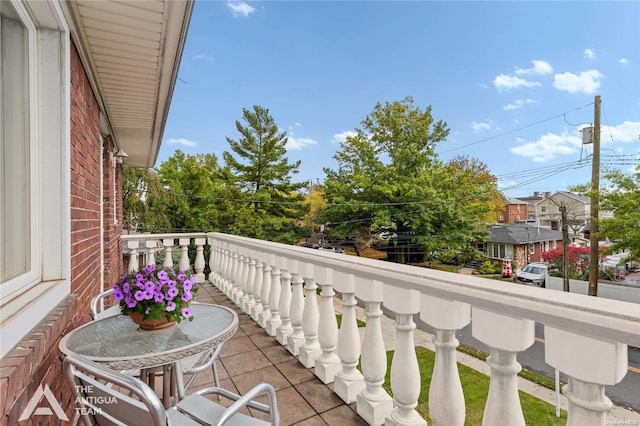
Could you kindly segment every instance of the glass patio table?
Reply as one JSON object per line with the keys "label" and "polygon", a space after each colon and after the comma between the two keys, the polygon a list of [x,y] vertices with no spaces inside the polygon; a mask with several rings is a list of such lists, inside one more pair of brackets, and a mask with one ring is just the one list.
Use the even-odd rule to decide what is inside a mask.
{"label": "glass patio table", "polygon": [[[147,370],[154,367],[163,367],[165,374],[170,373],[173,364],[185,358],[202,353],[217,346],[230,338],[235,332],[238,326],[238,315],[231,309],[218,305],[191,303],[190,308],[194,317],[193,321],[184,320],[180,323],[165,329],[150,331],[141,330],[131,319],[123,315],[117,315],[90,322],[71,331],[62,338],[59,344],[61,358],[71,353],[80,354],[91,360],[105,365],[115,370]],[[169,381],[163,380],[163,398],[166,406],[168,405]]]}

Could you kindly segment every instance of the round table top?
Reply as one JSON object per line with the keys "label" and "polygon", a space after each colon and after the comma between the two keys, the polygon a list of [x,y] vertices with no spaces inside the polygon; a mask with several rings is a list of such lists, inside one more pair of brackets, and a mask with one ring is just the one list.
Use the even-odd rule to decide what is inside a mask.
{"label": "round table top", "polygon": [[231,309],[218,305],[193,303],[190,307],[193,314],[193,321],[184,320],[180,323],[165,329],[153,331],[140,330],[137,325],[127,316],[117,315],[91,322],[74,329],[61,339],[59,347],[62,356],[73,353],[82,355],[93,361],[102,363],[113,369],[119,370],[140,369],[165,365],[210,349],[229,339],[235,332],[238,326],[238,315]]}

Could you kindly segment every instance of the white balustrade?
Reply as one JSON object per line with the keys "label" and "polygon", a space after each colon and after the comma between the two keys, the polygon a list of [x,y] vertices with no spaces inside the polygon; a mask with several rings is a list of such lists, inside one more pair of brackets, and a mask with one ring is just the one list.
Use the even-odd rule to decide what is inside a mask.
{"label": "white balustrade", "polygon": [[282,322],[279,311],[280,296],[281,290],[281,270],[276,265],[276,261],[275,256],[272,256],[271,279],[269,298],[270,317],[267,322],[266,327],[267,332],[270,336],[275,337],[277,332],[277,328],[281,325]]}
{"label": "white balustrade", "polygon": [[364,388],[365,384],[363,376],[356,368],[360,357],[361,345],[356,316],[355,277],[353,274],[347,274],[336,272],[334,275],[334,285],[336,290],[342,294],[342,320],[338,335],[338,346],[337,353],[341,362],[342,368],[336,375],[334,379],[334,392],[348,404],[356,402],[357,396]]}
{"label": "white balustrade", "polygon": [[466,326],[470,321],[471,308],[468,304],[444,299],[422,293],[420,316],[424,322],[436,329],[432,340],[436,349],[434,367],[430,383],[429,404],[429,413],[434,426],[464,426],[466,410],[463,392],[457,367],[456,349],[459,343],[455,336],[456,331]]}
{"label": "white balustrade", "polygon": [[272,269],[270,265],[263,258],[263,276],[262,285],[260,293],[260,298],[262,307],[262,311],[258,315],[259,319],[258,320],[259,325],[263,328],[267,329],[267,324],[271,317],[270,304],[271,283],[272,279]]}
{"label": "white balustrade", "polygon": [[413,320],[413,315],[419,312],[420,306],[420,294],[415,290],[394,287],[384,284],[384,290],[385,298],[384,305],[396,313],[395,325],[396,331],[396,344],[391,366],[391,385],[395,406],[389,417],[386,418],[385,424],[390,426],[413,425],[426,425],[426,422],[415,409],[421,389],[420,374],[414,342],[414,330],[416,326]]}
{"label": "white balustrade", "polygon": [[[434,425],[463,425],[465,421],[465,403],[457,367],[455,332],[471,322],[473,336],[490,347],[489,366],[492,373],[482,425],[525,425],[518,393],[517,374],[521,368],[515,357],[534,343],[535,322],[543,325],[545,332],[545,362],[568,376],[569,384],[564,388],[568,401],[568,426],[603,425],[612,402],[604,395],[605,387],[617,385],[626,374],[628,345],[640,346],[640,314],[633,304],[493,281],[480,278],[348,256],[340,256],[264,241],[215,233],[124,235],[130,255],[129,271],[138,269],[139,246],[147,256],[147,265],[155,262],[156,241],[161,241],[164,249],[164,266],[173,266],[172,251],[175,240],[179,240],[181,253],[180,268],[184,267],[189,244],[195,243],[196,255],[193,267],[200,282],[207,263],[212,270],[208,280],[226,294],[292,353],[324,383],[334,383],[334,390],[346,403],[355,401],[358,414],[370,425],[426,425],[416,409],[421,382],[414,345],[415,313],[434,329],[435,360],[429,395],[429,411]],[[382,304],[395,316],[395,346],[385,349],[381,326]],[[361,346],[355,313],[357,299],[365,304],[366,324]],[[386,349],[395,349],[390,374],[393,400],[382,387],[387,369]],[[334,309],[334,287],[342,296],[342,325],[338,331]],[[210,246],[210,259],[204,260],[205,242]],[[318,282],[322,289],[319,304],[316,292]],[[362,375],[355,367],[360,360]]]}
{"label": "white balustrade", "polygon": [[129,259],[128,272],[130,273],[139,269],[138,251],[139,245],[139,241],[134,240],[132,241],[127,241],[127,245],[130,253]]}
{"label": "white balustrade", "polygon": [[194,242],[196,247],[196,255],[194,261],[194,267],[196,279],[196,283],[204,283],[205,279],[204,271],[205,269],[204,246],[206,242],[206,238],[195,238]]}
{"label": "white balustrade", "polygon": [[252,306],[250,316],[254,321],[259,322],[259,315],[263,309],[261,296],[263,279],[263,272],[264,264],[260,260],[256,260],[255,268],[256,268],[255,274],[256,276],[253,290],[254,296],[254,305]]}
{"label": "white balustrade", "polygon": [[318,338],[322,352],[319,357],[315,360],[315,366],[314,373],[324,384],[333,383],[335,374],[341,369],[340,360],[336,353],[338,338],[338,330],[337,321],[333,304],[333,297],[335,294],[333,290],[333,269],[328,267],[319,269],[318,280],[322,289],[321,294],[321,302],[318,333]]}
{"label": "white balustrade", "polygon": [[[292,276],[288,270],[282,268],[281,273],[281,290],[279,300],[279,312],[281,320],[281,324],[277,327],[276,334],[276,339],[281,345],[286,346],[288,338],[292,333],[293,330],[290,318],[290,309],[292,297],[292,293],[291,282]],[[286,260],[282,258],[284,264],[280,266],[286,269]]]}
{"label": "white balustrade", "polygon": [[387,357],[382,333],[381,320],[383,313],[380,307],[383,300],[383,283],[376,280],[357,279],[355,283],[356,294],[366,305],[365,313],[366,319],[364,338],[362,344],[362,350],[361,363],[365,386],[361,393],[357,395],[357,412],[369,425],[379,425],[384,424],[386,418],[390,415],[393,408],[393,401],[391,397],[382,386],[387,372]]}
{"label": "white balustrade", "polygon": [[299,360],[304,367],[310,368],[315,366],[315,360],[321,355],[321,350],[318,338],[318,334],[319,312],[316,291],[318,287],[313,277],[313,264],[307,262],[304,266],[303,276],[306,294],[304,302],[304,307],[302,317],[302,325],[305,341],[299,350]]}
{"label": "white balustrade", "polygon": [[190,238],[179,238],[179,243],[181,254],[179,262],[179,270],[186,272],[189,272],[190,268],[190,263],[188,255],[188,249],[190,242]]}
{"label": "white balustrade", "polygon": [[288,261],[288,268],[293,274],[291,282],[292,296],[290,310],[290,316],[292,331],[287,341],[287,348],[290,353],[295,356],[299,356],[299,350],[305,340],[302,324],[302,318],[304,306],[303,280],[299,273],[298,267],[298,263],[295,259],[291,261]]}
{"label": "white balustrade", "polygon": [[486,362],[491,368],[491,373],[489,393],[483,418],[483,425],[488,426],[499,424],[506,424],[516,426],[525,424],[518,393],[517,376],[521,369],[520,365],[516,360],[517,352],[523,351],[533,344],[535,339],[535,325],[533,321],[501,314],[478,308],[472,306],[472,336],[490,346],[490,354]]}

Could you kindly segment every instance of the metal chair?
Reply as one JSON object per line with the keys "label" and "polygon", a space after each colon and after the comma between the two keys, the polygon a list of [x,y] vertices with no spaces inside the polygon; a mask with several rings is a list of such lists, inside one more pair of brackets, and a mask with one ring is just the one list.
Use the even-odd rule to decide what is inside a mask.
{"label": "metal chair", "polygon": [[[216,347],[202,354],[195,355],[175,363],[175,366],[177,391],[179,399],[184,398],[186,391],[199,373],[211,368],[214,376],[214,383],[216,387],[220,386],[216,361],[223,347],[223,342]],[[96,320],[120,314],[120,306],[117,304],[106,309],[100,311],[101,301],[107,297],[112,297],[113,293],[113,288],[100,293],[93,298],[90,303],[90,314],[93,320]],[[155,368],[148,372],[157,376],[162,374],[162,368]],[[125,373],[130,375],[139,376],[140,372],[138,370]],[[190,375],[190,378],[185,385],[183,375]],[[176,374],[181,371],[183,374]]]}
{"label": "metal chair", "polygon": [[[106,424],[111,425],[152,425],[156,426],[177,425],[181,426],[198,425],[279,425],[280,420],[274,387],[266,383],[259,384],[242,396],[233,393],[218,387],[212,387],[200,390],[169,408],[165,409],[160,400],[153,390],[141,381],[133,377],[125,375],[89,360],[79,355],[73,354],[64,358],[63,371],[74,392],[74,398],[78,405],[81,420],[85,426]],[[246,406],[269,414],[271,421],[265,421],[239,412]],[[217,394],[234,401],[229,407],[225,407],[204,397],[208,394]],[[262,395],[267,395],[269,403],[264,405],[253,400]]]}

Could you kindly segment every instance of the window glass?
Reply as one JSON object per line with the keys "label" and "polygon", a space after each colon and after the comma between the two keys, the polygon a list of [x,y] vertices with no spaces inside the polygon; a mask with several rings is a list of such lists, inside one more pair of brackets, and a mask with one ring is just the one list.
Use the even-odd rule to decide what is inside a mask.
{"label": "window glass", "polygon": [[31,224],[30,201],[31,193],[30,170],[29,105],[28,66],[28,32],[10,2],[1,1],[0,5],[1,19],[0,29],[1,57],[0,89],[1,105],[0,124],[2,139],[0,154],[0,234],[2,238],[0,245],[0,282],[4,282],[28,272],[31,264]]}

